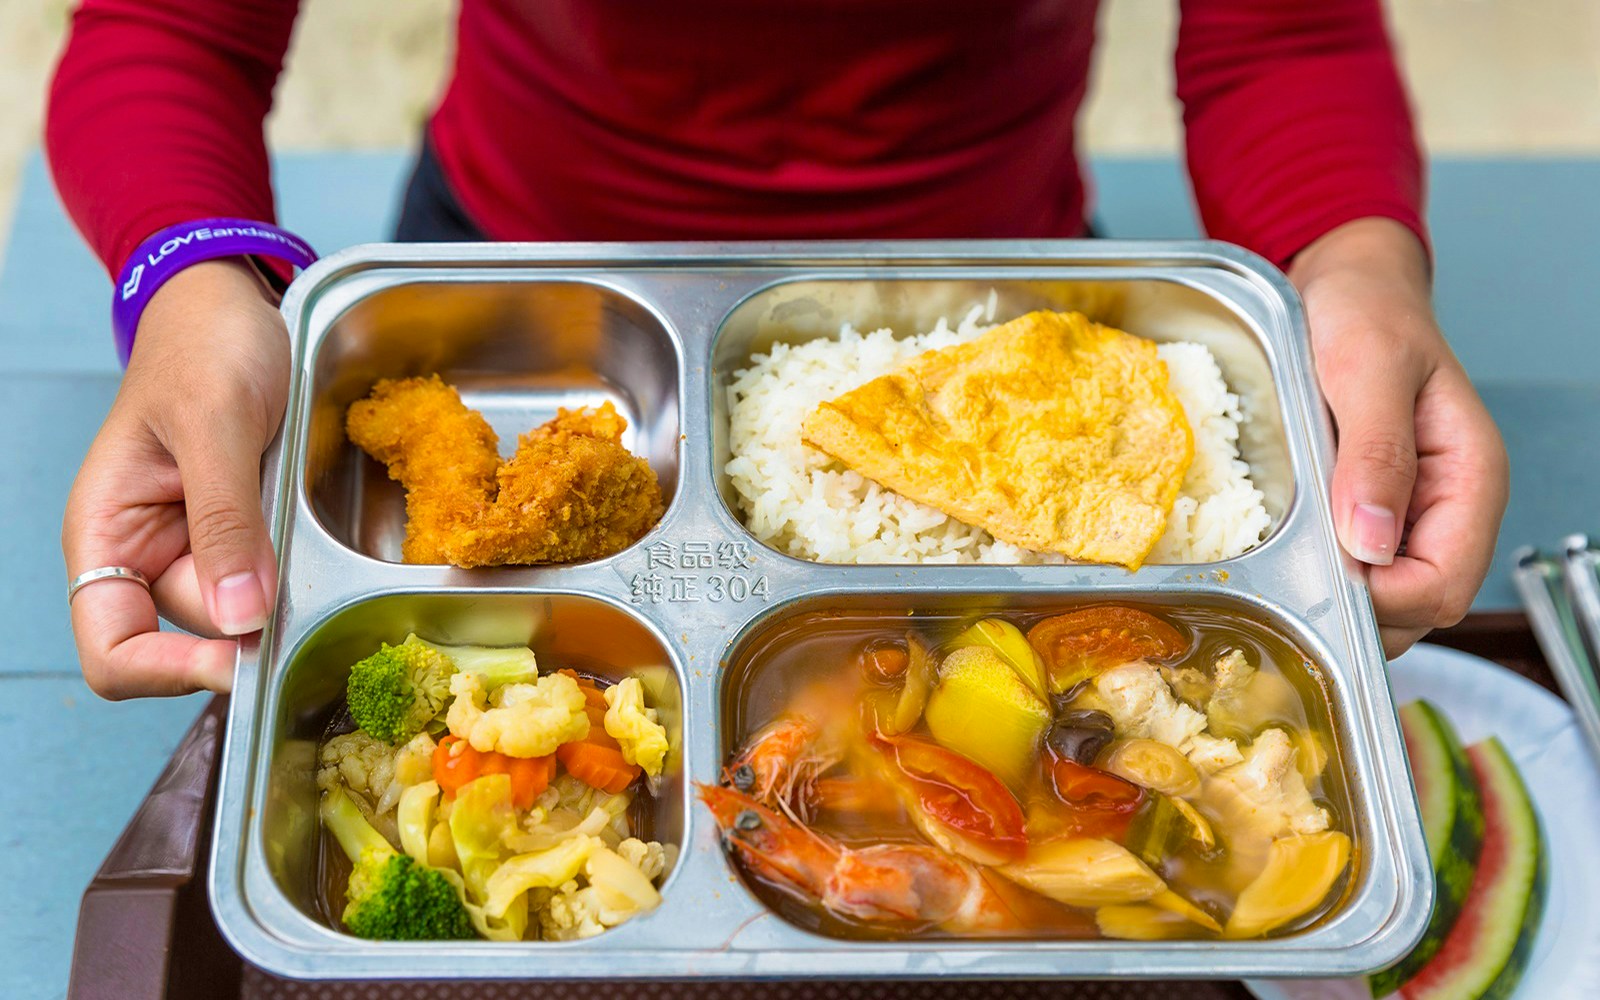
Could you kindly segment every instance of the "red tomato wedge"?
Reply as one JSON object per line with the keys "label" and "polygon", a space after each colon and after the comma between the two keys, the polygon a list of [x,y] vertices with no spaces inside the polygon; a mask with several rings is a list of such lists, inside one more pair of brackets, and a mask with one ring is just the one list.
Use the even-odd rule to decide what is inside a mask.
{"label": "red tomato wedge", "polygon": [[1082,808],[1096,808],[1112,812],[1134,812],[1143,798],[1143,791],[1136,785],[1108,772],[1066,759],[1056,759],[1051,766],[1051,775],[1058,794],[1066,803]]}
{"label": "red tomato wedge", "polygon": [[1026,852],[1027,842],[1023,809],[1010,791],[993,773],[965,757],[928,740],[912,737],[888,737],[876,732],[870,738],[874,746],[894,765],[895,777],[909,793],[912,816],[931,839],[947,849],[982,864],[996,865],[1021,859]]}
{"label": "red tomato wedge", "polygon": [[1048,762],[1049,775],[1059,802],[1037,802],[1037,815],[1030,813],[1039,823],[1039,827],[1054,835],[1100,837],[1120,841],[1125,837],[1133,819],[1146,798],[1143,789],[1115,775],[1066,759],[1056,759]]}
{"label": "red tomato wedge", "polygon": [[1040,621],[1028,631],[1028,640],[1045,662],[1052,689],[1058,693],[1104,669],[1139,659],[1164,660],[1180,655],[1188,648],[1184,637],[1174,626],[1147,612],[1124,606],[1103,605],[1084,608]]}

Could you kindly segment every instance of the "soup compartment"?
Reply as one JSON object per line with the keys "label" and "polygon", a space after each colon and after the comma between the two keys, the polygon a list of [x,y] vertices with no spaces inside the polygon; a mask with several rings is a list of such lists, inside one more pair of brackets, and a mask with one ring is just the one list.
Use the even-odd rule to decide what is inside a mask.
{"label": "soup compartment", "polygon": [[[1398,958],[1425,929],[1432,878],[1366,590],[1340,555],[1326,494],[1333,444],[1315,386],[1299,303],[1283,276],[1255,257],[1222,244],[1052,241],[893,244],[431,245],[358,247],[323,260],[296,280],[283,305],[297,361],[286,422],[264,468],[269,522],[279,551],[279,588],[272,621],[241,650],[221,771],[209,891],[218,926],[235,950],[260,968],[294,979],[489,979],[1002,977],[1007,978],[1325,976],[1358,973]],[[1025,616],[1097,601],[1236,614],[1290,639],[1309,659],[1325,702],[1358,862],[1338,909],[1295,933],[1263,940],[1143,942],[1038,938],[843,941],[800,928],[767,909],[741,882],[693,785],[719,782],[736,738],[722,701],[754,650],[800,617],[825,611],[931,619],[998,609]],[[911,333],[991,300],[998,320],[1038,307],[1075,308],[1148,337],[1204,341],[1252,412],[1244,448],[1274,519],[1270,537],[1242,557],[1214,565],[1056,566],[830,565],[794,559],[758,544],[729,506],[725,393],[730,373],[775,340],[834,335],[841,321]],[[355,660],[412,630],[433,641],[532,645],[544,665],[573,665],[610,675],[634,667],[666,671],[663,697],[682,734],[677,765],[656,804],[656,836],[682,847],[657,910],[591,939],[569,942],[370,942],[341,933],[317,909],[316,751]],[[586,564],[468,569],[398,562],[404,519],[401,489],[343,437],[343,410],[381,378],[437,372],[456,384],[499,432],[504,446],[561,407],[611,400],[630,420],[629,449],[650,459],[669,501],[663,520],[631,549]]]}
{"label": "soup compartment", "polygon": [[[1154,661],[1165,685],[1174,671],[1193,669],[1209,683],[1216,661],[1236,649],[1264,680],[1250,709],[1262,713],[1247,720],[1212,719],[1215,728],[1248,750],[1247,741],[1270,727],[1286,732],[1297,756],[1320,750],[1327,763],[1308,784],[1314,804],[1329,813],[1329,828],[1351,837],[1351,861],[1319,905],[1272,933],[1267,940],[1294,938],[1339,918],[1346,906],[1363,895],[1374,868],[1367,844],[1377,807],[1360,785],[1347,753],[1356,725],[1334,675],[1311,657],[1300,630],[1266,609],[1208,592],[1181,596],[1137,595],[1110,601],[1093,593],[982,595],[921,591],[892,594],[835,594],[804,597],[773,611],[747,627],[729,650],[721,676],[718,742],[729,763],[769,724],[807,717],[845,741],[883,724],[885,707],[897,703],[902,684],[868,676],[861,658],[873,649],[901,648],[914,633],[936,660],[971,642],[964,630],[984,619],[1000,619],[1024,631],[1054,616],[1112,608],[1150,614],[1182,638],[1183,651]],[[727,857],[747,889],[764,905],[800,929],[843,940],[1082,940],[1098,938],[1091,906],[1062,907],[1034,897],[1033,925],[971,930],[844,918],[737,863],[731,846]],[[824,794],[812,828],[848,846],[929,841],[894,803],[892,786],[876,787],[873,767],[849,758],[821,766],[820,779],[864,780],[890,802],[852,802],[831,813]],[[1173,851],[1155,869],[1174,868],[1171,886],[1225,921],[1238,891],[1238,878],[1230,886],[1227,856]],[[1055,801],[1047,773],[1052,756],[1039,733],[1031,772],[990,771],[1033,815],[1029,800]],[[1098,702],[1089,672],[1040,704],[1053,715]],[[1081,833],[1137,846],[1139,823],[1100,817],[1117,831]],[[1225,848],[1234,832],[1207,811],[1205,794],[1187,796],[1208,817]],[[936,743],[931,707],[910,738]],[[817,747],[793,747],[791,757],[802,777],[804,764]],[[851,753],[870,755],[864,737]],[[1217,940],[1194,929],[1193,941]],[[941,720],[952,726],[948,707]]]}

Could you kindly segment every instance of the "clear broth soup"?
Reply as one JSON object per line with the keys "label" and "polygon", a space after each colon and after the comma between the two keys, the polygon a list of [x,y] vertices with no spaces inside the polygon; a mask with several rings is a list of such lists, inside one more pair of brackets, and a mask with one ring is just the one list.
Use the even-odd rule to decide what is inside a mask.
{"label": "clear broth soup", "polygon": [[[812,718],[823,733],[872,733],[892,721],[912,668],[888,678],[868,660],[888,648],[891,671],[908,657],[908,633],[926,645],[937,673],[934,690],[948,683],[949,658],[971,626],[985,617],[1005,621],[1024,634],[1057,615],[1112,606],[1154,616],[1177,641],[1166,656],[1143,659],[1177,703],[1207,718],[1205,735],[1230,740],[1245,760],[1264,732],[1276,729],[1288,738],[1294,776],[1282,775],[1292,800],[1297,779],[1308,796],[1292,822],[1316,827],[1319,812],[1329,833],[1303,842],[1351,837],[1353,830],[1328,685],[1318,667],[1277,629],[1232,610],[1119,603],[1003,611],[987,616],[901,611],[810,611],[784,618],[749,637],[727,667],[723,689],[725,786],[760,796],[741,767],[758,754],[763,768],[786,758],[796,779],[764,800],[771,812],[748,811],[723,824],[724,844],[747,885],[764,904],[797,926],[828,936],[849,939],[988,937],[1063,938],[1128,937],[1145,932],[1163,938],[1287,936],[1328,916],[1350,892],[1358,845],[1346,839],[1338,872],[1312,905],[1256,934],[1245,920],[1229,927],[1243,891],[1264,872],[1274,848],[1263,846],[1263,829],[1240,824],[1241,807],[1228,793],[1252,772],[1192,765],[1199,784],[1180,794],[1186,776],[1160,790],[1142,786],[1133,804],[1088,795],[1069,800],[1062,789],[1064,761],[1072,730],[1055,734],[1075,712],[1107,711],[1098,683],[1121,665],[1104,663],[1080,677],[1062,676],[1063,690],[1042,692],[1050,718],[1027,763],[1002,783],[1022,808],[1028,850],[1074,838],[1111,841],[1114,858],[1089,865],[1090,881],[1136,855],[1181,901],[1168,908],[1111,891],[1104,912],[1094,898],[1067,903],[1077,890],[1039,892],[1039,880],[1014,877],[1015,863],[985,864],[951,851],[949,839],[913,815],[927,799],[884,775],[897,773],[870,736],[846,738],[852,749],[835,753],[792,747],[779,754],[761,739],[795,718]],[[899,894],[886,907],[824,904],[822,875],[794,877],[796,866],[770,863],[773,841],[760,842],[761,851],[741,849],[742,826],[758,827],[763,816],[774,835],[799,826],[814,843],[843,854],[897,844],[959,856],[951,873],[975,870],[1005,918],[979,921],[897,909]],[[1130,739],[1121,717],[1114,720],[1111,742],[1081,763],[1092,783],[1129,772],[1109,756]],[[1231,688],[1206,712],[1218,690],[1218,662],[1237,651],[1252,669],[1243,693]],[[941,745],[925,711],[897,740]],[[983,800],[957,777],[933,775],[935,783],[948,777],[969,805]],[[878,871],[866,893],[872,895],[901,873]],[[1263,743],[1257,771],[1269,775],[1267,745],[1282,742],[1273,735]],[[928,897],[934,890],[910,875],[913,889]],[[887,857],[890,870],[907,862]]]}

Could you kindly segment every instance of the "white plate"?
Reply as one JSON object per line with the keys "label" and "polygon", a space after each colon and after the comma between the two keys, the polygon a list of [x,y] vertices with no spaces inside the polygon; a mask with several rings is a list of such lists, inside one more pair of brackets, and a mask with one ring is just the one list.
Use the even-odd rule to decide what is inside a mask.
{"label": "white plate", "polygon": [[[1544,916],[1531,959],[1514,996],[1531,1000],[1594,1000],[1600,996],[1600,863],[1595,856],[1600,838],[1600,772],[1567,704],[1539,686],[1487,660],[1443,647],[1420,645],[1390,664],[1392,686],[1397,706],[1424,697],[1441,709],[1466,745],[1497,735],[1516,763],[1535,803],[1550,852],[1550,876]],[[1373,1000],[1364,979],[1248,981],[1244,985],[1261,1000]]]}

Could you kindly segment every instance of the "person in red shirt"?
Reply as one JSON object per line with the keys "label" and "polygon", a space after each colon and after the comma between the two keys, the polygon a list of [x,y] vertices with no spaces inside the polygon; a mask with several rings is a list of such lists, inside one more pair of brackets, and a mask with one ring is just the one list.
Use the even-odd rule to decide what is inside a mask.
{"label": "person in red shirt", "polygon": [[[684,0],[461,0],[454,76],[431,120],[401,219],[401,237],[557,240],[1065,237],[1085,235],[1089,203],[1074,132],[1093,47],[1096,0]],[[1319,378],[1341,436],[1332,490],[1338,530],[1347,552],[1365,564],[1386,646],[1392,653],[1464,615],[1487,570],[1507,492],[1507,462],[1495,428],[1434,321],[1422,204],[1422,163],[1378,0],[1182,0],[1175,66],[1195,200],[1208,233],[1253,249],[1287,269],[1307,305]],[[73,487],[62,535],[69,574],[107,565],[134,566],[152,580],[152,595],[129,585],[88,587],[73,601],[73,626],[87,682],[106,697],[229,688],[236,637],[264,625],[275,588],[273,553],[259,507],[259,458],[283,416],[291,361],[274,293],[286,275],[237,257],[191,265],[158,290],[141,317],[126,379]],[[274,219],[263,125],[296,15],[296,0],[81,0],[51,91],[46,140],[57,186],[75,221],[114,276],[140,241],[172,223],[217,216]],[[157,609],[193,634],[158,633]]]}

